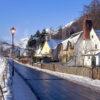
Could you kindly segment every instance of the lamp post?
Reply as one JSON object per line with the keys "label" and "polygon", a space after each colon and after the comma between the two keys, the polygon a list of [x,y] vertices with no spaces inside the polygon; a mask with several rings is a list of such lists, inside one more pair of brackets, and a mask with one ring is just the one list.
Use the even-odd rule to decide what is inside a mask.
{"label": "lamp post", "polygon": [[[11,55],[12,59],[13,59],[14,59],[14,34],[15,36],[16,31],[15,27],[13,27],[9,30],[11,31],[12,39],[12,50]],[[14,76],[14,61],[15,60],[12,60],[12,76]]]}
{"label": "lamp post", "polygon": [[13,26],[10,30],[11,31],[12,39],[12,59],[14,55],[14,36],[16,32],[16,30]]}

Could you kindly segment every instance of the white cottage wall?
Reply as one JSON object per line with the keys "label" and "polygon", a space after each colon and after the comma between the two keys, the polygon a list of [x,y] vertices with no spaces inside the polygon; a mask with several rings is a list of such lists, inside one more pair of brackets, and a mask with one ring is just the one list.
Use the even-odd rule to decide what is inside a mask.
{"label": "white cottage wall", "polygon": [[99,66],[99,56],[97,54],[96,59],[96,66]]}
{"label": "white cottage wall", "polygon": [[91,61],[92,57],[90,56],[85,56],[84,59],[84,66],[91,67],[92,62]]}
{"label": "white cottage wall", "polygon": [[96,48],[98,50],[99,49],[100,51],[100,41],[96,33],[95,34],[95,29],[94,31],[93,27],[90,33],[90,38],[92,42],[93,47],[94,51]]}
{"label": "white cottage wall", "polygon": [[[75,54],[76,52],[75,56],[76,54],[77,58],[76,60],[78,61],[76,61],[78,66],[81,66],[79,65],[83,66],[82,58],[83,60],[84,58],[84,66],[91,66],[92,64],[92,58],[88,56],[88,54],[94,55],[96,52],[96,51],[100,51],[100,41],[94,29],[92,28],[90,32],[90,39],[88,40],[83,40],[82,35],[80,36],[76,44],[75,51],[76,51]],[[96,66],[99,66],[100,64],[100,57],[99,55],[96,59]],[[87,55],[85,56],[83,57],[82,55]]]}

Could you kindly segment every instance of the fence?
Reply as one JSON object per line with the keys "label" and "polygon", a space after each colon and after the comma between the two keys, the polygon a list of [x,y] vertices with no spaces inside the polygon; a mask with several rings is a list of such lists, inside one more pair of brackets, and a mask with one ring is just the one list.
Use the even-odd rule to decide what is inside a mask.
{"label": "fence", "polygon": [[89,68],[91,67],[73,67],[75,66],[71,67],[65,66],[60,64],[54,63],[50,64],[46,64],[42,63],[43,64],[35,64],[33,65],[43,69],[46,69],[59,72],[65,73],[78,75],[83,76],[89,77],[95,79],[100,79],[100,67],[96,67],[92,68],[93,67]]}

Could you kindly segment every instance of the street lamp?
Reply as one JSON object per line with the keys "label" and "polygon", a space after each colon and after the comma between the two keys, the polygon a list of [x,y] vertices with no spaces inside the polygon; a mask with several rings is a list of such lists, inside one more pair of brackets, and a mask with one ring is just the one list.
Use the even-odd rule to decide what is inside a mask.
{"label": "street lamp", "polygon": [[12,59],[14,55],[14,36],[16,32],[16,31],[15,27],[13,27],[9,30],[11,31],[12,39]]}
{"label": "street lamp", "polygon": [[[14,58],[14,36],[16,32],[16,31],[15,27],[13,27],[9,30],[11,31],[12,39],[12,48],[11,57]],[[12,60],[12,76],[14,76],[14,60]]]}

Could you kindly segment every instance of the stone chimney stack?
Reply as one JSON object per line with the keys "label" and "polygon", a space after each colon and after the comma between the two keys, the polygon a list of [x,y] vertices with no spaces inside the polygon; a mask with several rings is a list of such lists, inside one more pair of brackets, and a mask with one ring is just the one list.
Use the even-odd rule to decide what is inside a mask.
{"label": "stone chimney stack", "polygon": [[89,40],[90,38],[90,32],[93,26],[91,18],[90,20],[86,14],[83,24],[83,39],[85,40]]}

